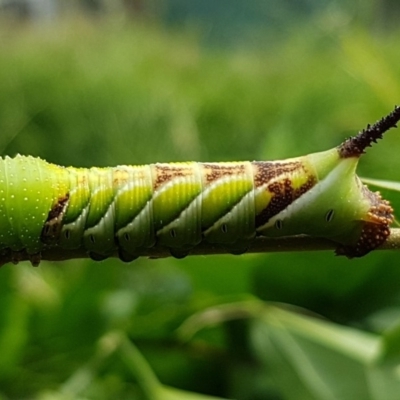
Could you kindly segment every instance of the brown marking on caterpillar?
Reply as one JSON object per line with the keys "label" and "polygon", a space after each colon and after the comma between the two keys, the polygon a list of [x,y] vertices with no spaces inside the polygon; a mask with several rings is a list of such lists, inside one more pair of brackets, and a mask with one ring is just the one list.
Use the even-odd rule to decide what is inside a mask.
{"label": "brown marking on caterpillar", "polygon": [[277,162],[252,162],[252,165],[256,167],[254,177],[254,185],[256,188],[261,186],[267,183],[273,179],[285,174],[288,174],[299,169],[304,169],[303,164],[299,161],[293,161],[291,162],[283,162],[285,163]]}
{"label": "brown marking on caterpillar", "polygon": [[62,221],[66,211],[68,204],[69,196],[69,192],[64,196],[59,198],[55,204],[54,204],[49,212],[46,220],[43,227],[40,238],[42,242],[46,244],[50,244],[54,242],[59,238],[61,231],[62,225]]}
{"label": "brown marking on caterpillar", "polygon": [[246,172],[245,164],[236,164],[226,165],[222,164],[202,163],[204,168],[205,176],[205,180],[208,185],[215,181],[225,176],[241,175]]}
{"label": "brown marking on caterpillar", "polygon": [[350,258],[365,256],[367,253],[383,244],[390,235],[390,224],[394,221],[393,210],[388,201],[383,199],[382,198],[379,192],[371,192],[364,185],[362,189],[364,196],[370,201],[371,206],[366,219],[362,228],[360,236],[357,242],[353,246],[345,245],[340,245],[335,251],[337,255],[344,255]]}
{"label": "brown marking on caterpillar", "polygon": [[298,188],[294,189],[292,185],[292,182],[288,177],[281,180],[277,180],[268,185],[266,189],[273,195],[267,206],[256,217],[255,222],[256,228],[266,224],[272,217],[280,212],[290,205],[295,200],[314,186],[316,182],[315,176],[310,175],[305,183]]}
{"label": "brown marking on caterpillar", "polygon": [[154,190],[157,190],[161,186],[171,181],[177,177],[182,177],[193,174],[193,169],[177,164],[172,166],[165,164],[156,164],[155,166],[157,173],[157,175],[153,185]]}
{"label": "brown marking on caterpillar", "polygon": [[366,128],[359,132],[357,135],[346,140],[337,147],[340,157],[342,158],[359,157],[365,153],[365,149],[369,147],[379,139],[381,139],[384,133],[390,129],[396,127],[397,122],[400,120],[400,107],[395,106],[394,110],[388,115],[382,118],[372,125],[368,124]]}

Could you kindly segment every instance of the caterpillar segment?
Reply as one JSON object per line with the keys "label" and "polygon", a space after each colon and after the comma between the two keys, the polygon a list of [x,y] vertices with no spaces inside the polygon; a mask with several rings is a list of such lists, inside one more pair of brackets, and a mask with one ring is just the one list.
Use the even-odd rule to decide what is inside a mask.
{"label": "caterpillar segment", "polygon": [[97,260],[108,257],[118,251],[120,258],[125,261],[130,261],[139,256],[142,250],[157,245],[168,247],[174,257],[184,257],[189,251],[203,240],[216,244],[224,244],[230,252],[244,252],[255,235],[254,203],[252,166],[250,162],[203,164],[191,162],[171,164],[154,164],[147,166],[125,166],[108,169],[79,170],[67,168],[73,178],[68,193],[58,195],[50,211],[41,235],[41,241],[48,245],[57,245],[63,248],[77,248],[84,246],[92,257]]}
{"label": "caterpillar segment", "polygon": [[389,115],[333,149],[296,158],[278,161],[203,163],[194,162],[82,169],[58,166],[37,158],[22,156],[0,158],[0,256],[16,263],[27,256],[35,266],[39,263],[42,251],[54,247],[64,249],[85,249],[93,259],[100,260],[116,254],[124,261],[132,261],[147,250],[157,246],[168,248],[173,256],[180,258],[185,256],[202,241],[225,248],[227,252],[238,254],[245,252],[256,236],[275,237],[306,235],[328,239],[337,244],[336,253],[350,258],[363,256],[383,243],[389,235],[393,216],[390,204],[364,186],[356,174],[357,163],[366,148],[382,136],[383,132],[395,126],[400,117],[400,108],[396,107]]}

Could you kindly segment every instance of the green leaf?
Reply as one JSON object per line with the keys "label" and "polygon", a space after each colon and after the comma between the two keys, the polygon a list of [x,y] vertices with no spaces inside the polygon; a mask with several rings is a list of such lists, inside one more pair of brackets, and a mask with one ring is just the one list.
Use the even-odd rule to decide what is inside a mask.
{"label": "green leaf", "polygon": [[264,380],[273,379],[275,389],[287,400],[351,400],[355,399],[372,400],[397,400],[400,392],[400,329],[396,328],[382,336],[335,324],[308,314],[302,314],[303,310],[298,308],[284,309],[275,305],[267,305],[255,300],[216,306],[194,315],[182,325],[180,332],[186,339],[202,329],[224,323],[230,320],[246,318],[250,320],[250,340],[256,358],[261,361],[263,368]]}
{"label": "green leaf", "polygon": [[320,320],[281,309],[274,306],[268,306],[262,313],[259,318],[254,320],[252,328],[252,340],[256,356],[264,363],[267,373],[273,376],[278,387],[287,399],[322,400],[334,400],[371,399],[365,368],[376,358],[379,351],[379,338],[374,335],[336,325]]}
{"label": "green leaf", "polygon": [[364,183],[368,184],[385,189],[393,190],[396,191],[400,191],[400,182],[384,180],[377,179],[361,178],[361,179]]}
{"label": "green leaf", "polygon": [[367,371],[369,384],[373,400],[396,400],[399,398],[400,388],[400,324],[398,324],[382,334],[381,339],[380,353],[374,362]]}
{"label": "green leaf", "polygon": [[228,399],[217,397],[210,396],[181,390],[165,386],[161,386],[159,392],[159,396],[155,400],[228,400]]}
{"label": "green leaf", "polygon": [[398,400],[400,391],[400,357],[397,357],[397,359],[375,364],[367,371],[368,382],[371,393],[370,398],[374,400]]}

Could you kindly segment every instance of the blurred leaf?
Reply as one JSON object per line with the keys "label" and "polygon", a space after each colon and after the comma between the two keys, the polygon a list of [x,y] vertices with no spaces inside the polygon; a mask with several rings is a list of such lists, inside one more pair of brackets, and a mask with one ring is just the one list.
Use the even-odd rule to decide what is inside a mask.
{"label": "blurred leaf", "polygon": [[334,321],[344,323],[351,321],[359,321],[381,308],[391,304],[397,300],[400,289],[400,271],[396,263],[397,258],[396,253],[385,252],[381,254],[373,253],[361,259],[348,260],[343,257],[334,257],[331,252],[312,252],[314,253],[270,254],[267,262],[263,264],[261,256],[253,275],[253,292],[264,300],[282,302],[300,306],[310,310]]}
{"label": "blurred leaf", "polygon": [[396,359],[400,360],[400,325],[397,320],[397,324],[390,329],[386,330],[382,335],[382,348],[381,361],[387,360],[391,362]]}
{"label": "blurred leaf", "polygon": [[381,337],[380,354],[368,370],[368,379],[371,390],[374,396],[374,400],[397,400],[400,392],[400,326],[397,321],[397,325],[384,332]]}
{"label": "blurred leaf", "polygon": [[[214,307],[192,316],[181,328],[182,337],[190,336],[202,329],[222,324],[228,321],[245,318],[250,320],[250,339],[255,357],[263,363],[264,380],[272,379],[278,392],[283,394],[287,400],[310,399],[320,400],[327,399],[351,399],[358,398],[376,400],[394,400],[398,394],[400,382],[399,329],[393,330],[391,336],[386,335],[381,338],[377,335],[338,325],[301,313],[303,310],[291,308],[286,309],[273,305],[262,305],[258,300],[227,304]],[[391,355],[387,356],[390,345],[392,346]]]}
{"label": "blurred leaf", "polygon": [[378,179],[362,178],[361,178],[364,183],[372,185],[378,187],[396,191],[400,191],[400,182],[383,180]]}
{"label": "blurred leaf", "polygon": [[394,362],[379,363],[371,367],[367,372],[368,382],[371,393],[371,398],[374,400],[396,400],[399,398],[400,386],[400,373],[399,369],[400,365],[400,357]]}
{"label": "blurred leaf", "polygon": [[152,399],[148,400],[224,400],[223,398],[210,396],[194,393],[189,392],[168,387],[162,386],[159,391],[159,397]]}
{"label": "blurred leaf", "polygon": [[375,359],[379,349],[379,341],[377,336],[338,326],[313,318],[300,315],[274,307],[269,306],[254,323],[252,329],[252,338],[255,355],[265,364],[266,372],[272,375],[281,391],[287,399],[314,399],[319,400],[332,399],[371,399],[365,368]]}

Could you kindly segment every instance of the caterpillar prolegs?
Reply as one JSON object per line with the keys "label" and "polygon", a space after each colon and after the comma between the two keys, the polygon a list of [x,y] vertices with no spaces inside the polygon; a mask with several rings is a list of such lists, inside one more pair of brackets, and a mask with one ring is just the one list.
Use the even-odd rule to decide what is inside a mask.
{"label": "caterpillar prolegs", "polygon": [[337,244],[337,253],[352,257],[363,256],[384,242],[390,234],[389,226],[393,220],[392,209],[387,201],[363,185],[355,173],[358,160],[366,148],[382,136],[383,132],[395,126],[400,118],[400,108],[396,107],[392,113],[331,150],[280,161],[205,163],[194,162],[82,169],[61,167],[37,158],[22,156],[0,158],[0,255],[15,262],[25,253],[34,265],[38,264],[42,250],[54,247],[65,249],[84,248],[93,259],[100,260],[117,253],[122,260],[131,261],[140,255],[144,249],[160,246],[168,248],[174,257],[183,257],[202,241],[222,246],[230,253],[243,253],[257,236],[280,237],[302,234],[329,239]]}

